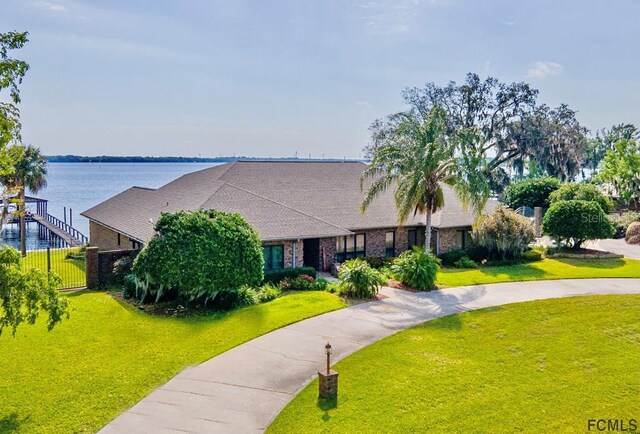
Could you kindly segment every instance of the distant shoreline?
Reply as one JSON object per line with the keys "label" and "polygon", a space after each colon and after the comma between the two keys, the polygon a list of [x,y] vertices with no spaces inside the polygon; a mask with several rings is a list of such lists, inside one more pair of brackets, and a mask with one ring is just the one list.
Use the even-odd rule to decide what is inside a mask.
{"label": "distant shoreline", "polygon": [[343,161],[359,161],[352,159],[336,159],[332,158],[326,159],[311,159],[292,157],[277,157],[273,158],[257,157],[228,157],[230,156],[209,158],[205,157],[161,157],[139,156],[88,156],[66,155],[53,155],[44,157],[50,163],[224,163],[241,160],[246,161]]}

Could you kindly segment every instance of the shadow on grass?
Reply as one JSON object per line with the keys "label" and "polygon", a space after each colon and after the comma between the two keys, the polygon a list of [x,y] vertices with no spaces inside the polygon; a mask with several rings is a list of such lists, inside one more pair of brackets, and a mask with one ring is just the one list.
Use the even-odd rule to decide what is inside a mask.
{"label": "shadow on grass", "polygon": [[585,266],[590,268],[605,269],[611,269],[623,267],[627,264],[624,260],[625,259],[619,258],[597,259],[593,258],[554,258],[554,260],[572,266],[578,267]]}
{"label": "shadow on grass", "polygon": [[337,408],[337,398],[329,399],[325,399],[318,397],[317,402],[317,407],[324,412],[322,416],[323,422],[330,422],[331,416],[329,413],[330,410]]}
{"label": "shadow on grass", "polygon": [[0,418],[0,433],[17,433],[21,432],[20,428],[22,424],[28,421],[29,417],[22,418],[21,420],[17,412],[13,412]]}
{"label": "shadow on grass", "polygon": [[547,275],[547,272],[530,264],[516,264],[512,265],[505,265],[491,266],[479,268],[479,271],[484,274],[489,276],[496,277],[503,275],[508,275],[514,278],[529,279],[540,279]]}

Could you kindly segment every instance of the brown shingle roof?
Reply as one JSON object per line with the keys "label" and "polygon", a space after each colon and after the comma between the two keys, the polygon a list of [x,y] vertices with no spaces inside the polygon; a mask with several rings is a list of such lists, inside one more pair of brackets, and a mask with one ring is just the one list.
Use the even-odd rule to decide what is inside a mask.
{"label": "brown shingle roof", "polygon": [[[358,209],[364,193],[359,189],[359,178],[366,165],[359,162],[322,162],[238,161],[187,174],[155,190],[134,187],[121,193],[82,213],[86,217],[141,241],[147,241],[153,234],[153,226],[161,212],[214,208],[223,211],[240,213],[259,233],[262,239],[290,239],[341,236],[356,230],[397,226],[397,219],[391,190],[376,199],[363,215]],[[433,226],[437,228],[470,226],[474,218],[473,211],[464,209],[450,187],[444,186],[446,208],[434,214]],[[419,215],[408,218],[407,226],[424,224],[424,216]]]}

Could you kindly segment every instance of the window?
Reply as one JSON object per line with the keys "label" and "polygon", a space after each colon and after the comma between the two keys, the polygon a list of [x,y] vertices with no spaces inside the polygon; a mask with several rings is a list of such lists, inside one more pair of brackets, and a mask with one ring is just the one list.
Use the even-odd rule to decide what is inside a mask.
{"label": "window", "polygon": [[264,268],[265,270],[269,270],[278,269],[284,268],[284,245],[274,245],[270,246],[263,246]]}
{"label": "window", "polygon": [[467,231],[463,230],[458,230],[456,236],[457,234],[457,238],[456,245],[459,248],[464,248],[466,247],[467,235]]}
{"label": "window", "polygon": [[121,234],[119,233],[117,233],[117,245],[120,246],[121,244]]}
{"label": "window", "polygon": [[417,230],[415,229],[409,229],[408,232],[408,248],[409,250],[413,248],[414,246],[418,244],[417,241]]}
{"label": "window", "polygon": [[366,242],[365,238],[365,234],[357,234],[349,236],[339,237],[336,240],[336,260],[340,262],[357,257],[365,257],[365,246]]}
{"label": "window", "polygon": [[385,233],[385,256],[387,257],[391,257],[395,256],[395,231],[390,231]]}

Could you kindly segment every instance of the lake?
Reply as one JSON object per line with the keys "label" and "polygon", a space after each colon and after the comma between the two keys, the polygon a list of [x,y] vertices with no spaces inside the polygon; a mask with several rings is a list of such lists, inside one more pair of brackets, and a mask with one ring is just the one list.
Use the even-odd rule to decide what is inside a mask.
{"label": "lake", "polygon": [[[88,220],[80,216],[80,212],[84,211],[116,194],[133,186],[157,188],[184,174],[214,166],[219,163],[50,163],[48,167],[47,186],[35,196],[49,200],[48,212],[60,219],[64,219],[64,207],[67,211],[67,221],[69,221],[69,210],[72,210],[73,226],[88,237]],[[31,224],[28,232],[28,249],[46,248],[46,243],[38,239],[36,224]],[[16,225],[6,227],[3,233],[3,238],[6,243],[15,247],[19,246],[19,238]]]}

